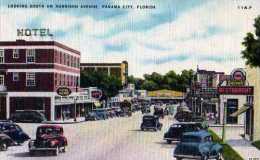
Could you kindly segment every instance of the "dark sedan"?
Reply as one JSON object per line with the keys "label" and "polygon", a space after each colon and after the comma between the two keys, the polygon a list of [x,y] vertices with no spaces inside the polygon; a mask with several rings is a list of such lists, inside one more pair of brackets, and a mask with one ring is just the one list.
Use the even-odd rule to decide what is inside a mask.
{"label": "dark sedan", "polygon": [[198,159],[205,160],[212,159],[221,160],[222,156],[222,153],[223,149],[221,145],[213,142],[212,137],[210,133],[206,131],[198,131],[196,132],[188,132],[183,135],[180,142],[176,147],[174,151],[174,156],[177,160],[188,159]]}
{"label": "dark sedan", "polygon": [[7,150],[9,146],[13,145],[13,140],[7,135],[3,133],[0,133],[0,151],[6,151]]}
{"label": "dark sedan", "polygon": [[10,120],[14,121],[12,122],[29,123],[43,123],[41,122],[46,121],[46,119],[45,115],[37,111],[31,110],[26,110],[24,111],[17,111],[13,114],[11,116]]}
{"label": "dark sedan", "polygon": [[164,140],[166,140],[169,144],[173,141],[179,141],[181,137],[184,134],[182,133],[189,132],[203,130],[204,130],[203,125],[202,127],[201,123],[193,122],[178,122],[180,123],[176,123],[172,125],[171,126],[168,130],[164,135]]}
{"label": "dark sedan", "polygon": [[145,130],[153,129],[154,131],[161,130],[162,126],[162,123],[159,122],[159,118],[158,116],[150,115],[144,115],[143,118],[141,125],[141,127],[140,127],[142,131]]}
{"label": "dark sedan", "polygon": [[14,141],[18,144],[24,143],[26,141],[30,139],[30,138],[21,128],[21,127],[16,124],[9,122],[0,122],[0,133],[3,133],[7,135]]}
{"label": "dark sedan", "polygon": [[94,112],[88,112],[90,113],[86,114],[85,119],[85,121],[91,121],[100,120],[100,117]]}

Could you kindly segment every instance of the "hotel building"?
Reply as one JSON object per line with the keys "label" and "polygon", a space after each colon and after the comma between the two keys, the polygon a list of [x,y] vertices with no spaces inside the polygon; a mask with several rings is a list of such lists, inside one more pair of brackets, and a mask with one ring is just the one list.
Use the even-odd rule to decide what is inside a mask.
{"label": "hotel building", "polygon": [[[54,41],[33,41],[18,40],[14,41],[1,41],[0,44],[0,119],[6,119],[10,118],[10,115],[19,110],[36,110],[44,113],[48,120],[56,120],[61,118],[61,115],[65,110],[69,117],[73,117],[76,107],[76,115],[79,116],[83,114],[85,106],[84,105],[89,99],[85,94],[80,92],[79,84],[80,70],[80,52],[62,44]],[[60,87],[66,87],[70,88],[72,92],[70,97],[62,97],[56,94],[56,90]]]}

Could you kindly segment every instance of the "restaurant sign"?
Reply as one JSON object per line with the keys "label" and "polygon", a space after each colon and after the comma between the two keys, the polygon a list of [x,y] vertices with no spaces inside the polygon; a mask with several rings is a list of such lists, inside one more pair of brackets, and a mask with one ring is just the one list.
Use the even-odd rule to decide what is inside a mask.
{"label": "restaurant sign", "polygon": [[63,96],[69,96],[72,92],[70,88],[66,87],[59,87],[56,91],[58,95]]}
{"label": "restaurant sign", "polygon": [[242,87],[235,86],[237,87],[229,86],[220,86],[222,87],[218,87],[218,92],[219,94],[234,95],[252,95],[253,93],[253,87],[247,86],[240,86]]}

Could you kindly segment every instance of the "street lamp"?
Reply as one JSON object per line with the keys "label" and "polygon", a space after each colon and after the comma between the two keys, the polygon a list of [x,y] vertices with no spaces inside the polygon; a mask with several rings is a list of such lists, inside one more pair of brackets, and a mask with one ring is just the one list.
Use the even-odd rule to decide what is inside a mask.
{"label": "street lamp", "polygon": [[201,99],[200,112],[201,117],[202,115],[202,111],[204,99],[202,97]]}
{"label": "street lamp", "polygon": [[76,117],[78,116],[76,114],[77,110],[77,98],[78,100],[77,94],[74,98],[74,121],[76,122],[77,121]]}

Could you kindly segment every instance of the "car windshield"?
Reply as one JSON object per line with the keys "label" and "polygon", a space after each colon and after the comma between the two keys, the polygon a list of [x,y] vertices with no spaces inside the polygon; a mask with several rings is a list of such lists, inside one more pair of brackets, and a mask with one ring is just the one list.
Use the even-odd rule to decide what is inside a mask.
{"label": "car windshield", "polygon": [[143,120],[146,121],[146,120],[150,121],[156,119],[153,117],[148,116],[150,117],[143,117]]}
{"label": "car windshield", "polygon": [[61,133],[61,129],[59,128],[46,127],[44,128],[39,128],[38,131],[38,135],[47,134],[60,134]]}
{"label": "car windshield", "polygon": [[200,137],[194,136],[183,136],[181,141],[184,142],[190,142],[188,143],[196,142],[200,142],[201,141]]}

